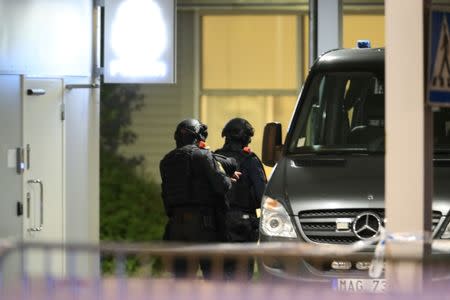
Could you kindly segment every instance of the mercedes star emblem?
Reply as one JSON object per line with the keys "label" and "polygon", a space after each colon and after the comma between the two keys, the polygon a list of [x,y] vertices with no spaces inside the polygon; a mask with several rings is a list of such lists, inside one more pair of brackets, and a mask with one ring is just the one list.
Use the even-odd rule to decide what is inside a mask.
{"label": "mercedes star emblem", "polygon": [[363,240],[369,239],[375,237],[379,233],[381,226],[381,220],[379,216],[373,213],[369,212],[365,212],[358,215],[355,219],[353,223],[353,231],[355,235],[359,238]]}

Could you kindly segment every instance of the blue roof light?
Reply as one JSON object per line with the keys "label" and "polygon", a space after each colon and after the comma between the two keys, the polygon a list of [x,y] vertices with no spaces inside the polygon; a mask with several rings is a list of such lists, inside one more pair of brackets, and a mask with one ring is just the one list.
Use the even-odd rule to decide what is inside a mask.
{"label": "blue roof light", "polygon": [[371,48],[371,44],[369,40],[358,40],[357,43],[357,48]]}

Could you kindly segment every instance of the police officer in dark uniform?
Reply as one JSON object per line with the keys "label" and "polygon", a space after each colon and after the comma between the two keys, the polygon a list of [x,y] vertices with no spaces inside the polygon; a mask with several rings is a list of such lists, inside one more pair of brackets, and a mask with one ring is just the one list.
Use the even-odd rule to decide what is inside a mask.
{"label": "police officer in dark uniform", "polygon": [[[256,214],[256,210],[260,208],[260,204],[267,181],[263,166],[257,155],[252,152],[248,146],[254,133],[252,125],[246,120],[242,118],[233,118],[224,126],[221,137],[225,137],[225,143],[223,148],[216,150],[215,153],[234,158],[238,165],[237,169],[241,174],[238,182],[233,183],[233,187],[227,195],[230,208],[226,218],[226,233],[228,242],[255,242],[258,238],[259,220]],[[231,260],[225,263],[225,274],[230,278],[234,277],[234,272],[236,268],[236,263]],[[248,273],[249,279],[252,277],[253,271],[254,260],[250,260],[248,266]]]}
{"label": "police officer in dark uniform", "polygon": [[[194,119],[187,119],[178,124],[174,136],[176,143],[176,148],[168,153],[160,162],[160,170],[162,182],[162,196],[166,213],[169,219],[165,229],[164,240],[171,241],[205,243],[221,241],[222,237],[220,230],[220,224],[217,219],[217,212],[223,212],[227,210],[227,204],[225,200],[225,195],[238,175],[231,169],[227,175],[214,158],[212,153],[203,146],[207,136],[207,126]],[[176,258],[174,264],[174,269],[176,277],[183,277],[187,275],[187,262],[185,258]],[[209,279],[211,266],[209,260],[200,260],[200,265],[204,277]]]}

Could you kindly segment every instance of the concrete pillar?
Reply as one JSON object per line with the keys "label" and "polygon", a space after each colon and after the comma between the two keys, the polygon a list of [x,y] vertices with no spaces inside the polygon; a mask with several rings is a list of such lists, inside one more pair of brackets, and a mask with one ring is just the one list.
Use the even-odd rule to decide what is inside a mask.
{"label": "concrete pillar", "polygon": [[342,0],[309,0],[310,12],[310,66],[319,55],[326,51],[342,47]]}
{"label": "concrete pillar", "polygon": [[424,245],[420,240],[431,231],[432,173],[431,111],[425,104],[424,97],[425,93],[424,26],[424,0],[385,0],[386,41],[386,63],[385,67],[386,105],[386,157],[385,180],[387,232],[395,237],[400,233],[405,237],[417,241],[403,242],[403,246],[393,240],[388,239],[386,245],[386,254],[394,256],[408,255],[419,259],[415,261],[390,261],[387,265],[386,275],[389,287],[406,291],[413,291],[422,288],[424,269],[423,263],[420,259],[428,253],[430,247]]}

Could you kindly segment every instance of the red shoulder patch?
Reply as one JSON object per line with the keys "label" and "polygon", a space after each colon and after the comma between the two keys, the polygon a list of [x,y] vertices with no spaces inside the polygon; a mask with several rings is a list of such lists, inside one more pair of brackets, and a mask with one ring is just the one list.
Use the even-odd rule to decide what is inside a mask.
{"label": "red shoulder patch", "polygon": [[198,143],[198,147],[202,149],[207,149],[208,147],[207,148],[206,142],[202,141],[199,141]]}
{"label": "red shoulder patch", "polygon": [[249,154],[251,153],[251,151],[250,147],[245,147],[244,146],[243,151]]}

